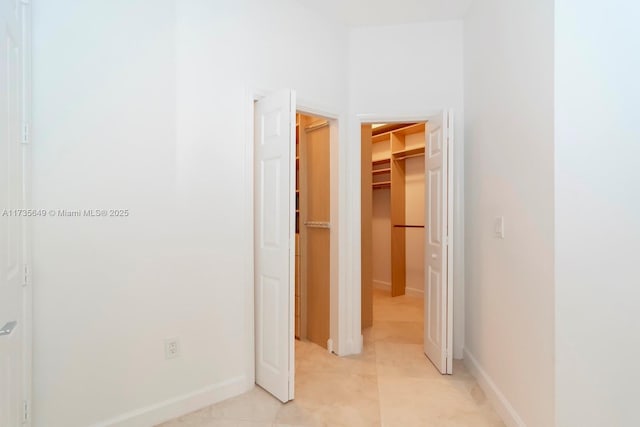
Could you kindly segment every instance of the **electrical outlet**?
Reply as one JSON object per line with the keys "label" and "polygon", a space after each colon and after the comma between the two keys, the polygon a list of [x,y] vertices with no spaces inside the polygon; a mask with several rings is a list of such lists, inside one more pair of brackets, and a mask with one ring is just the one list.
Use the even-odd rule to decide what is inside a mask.
{"label": "electrical outlet", "polygon": [[165,359],[171,359],[179,357],[180,353],[180,349],[179,342],[178,338],[166,338],[165,341]]}

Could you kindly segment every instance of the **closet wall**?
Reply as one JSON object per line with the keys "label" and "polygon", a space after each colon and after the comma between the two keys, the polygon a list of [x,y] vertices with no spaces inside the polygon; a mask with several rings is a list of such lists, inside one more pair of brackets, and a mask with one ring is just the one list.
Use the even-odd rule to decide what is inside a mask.
{"label": "closet wall", "polygon": [[375,287],[385,289],[390,289],[391,283],[391,232],[390,209],[390,188],[381,188],[373,191],[372,204],[372,257],[373,283]]}
{"label": "closet wall", "polygon": [[[407,224],[424,225],[425,211],[425,160],[423,156],[405,159],[405,215]],[[425,278],[424,272],[425,240],[425,228],[407,228],[405,232],[406,246],[406,290],[410,293],[423,293]],[[407,144],[418,145],[425,143],[425,134],[423,132],[413,135],[407,135]]]}

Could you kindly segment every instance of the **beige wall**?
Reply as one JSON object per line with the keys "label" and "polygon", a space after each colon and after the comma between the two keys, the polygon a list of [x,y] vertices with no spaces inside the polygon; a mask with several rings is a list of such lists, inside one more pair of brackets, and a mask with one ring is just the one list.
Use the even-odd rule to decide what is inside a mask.
{"label": "beige wall", "polygon": [[[405,177],[406,181],[405,192],[405,206],[406,224],[415,225],[425,225],[425,182],[424,178],[425,164],[424,157],[417,157],[405,160]],[[424,269],[425,265],[424,260],[424,243],[425,229],[421,228],[406,228],[406,285],[407,291],[415,291],[422,292],[424,288]]]}
{"label": "beige wall", "polygon": [[605,3],[570,0],[555,0],[555,136],[556,330],[556,423],[558,427],[640,426],[638,395],[640,344],[637,333],[640,329],[638,255],[640,251],[640,127],[637,120],[640,107],[640,58],[637,53],[640,3],[636,1],[612,0]]}
{"label": "beige wall", "polygon": [[[485,387],[509,425],[554,426],[554,136],[553,65],[554,61],[553,30],[554,21],[553,0],[526,1],[520,0],[486,0],[473,4],[465,23],[465,207],[466,313],[465,362],[475,368],[474,373]],[[505,216],[505,239],[495,238],[493,224],[497,216]]]}
{"label": "beige wall", "polygon": [[[154,425],[166,418],[253,388],[253,279],[248,254],[252,249],[251,181],[247,172],[247,124],[251,122],[247,89],[295,88],[298,99],[344,116],[347,106],[347,29],[291,0],[156,0],[112,1],[40,0],[33,3],[33,108],[33,206],[45,208],[129,208],[131,216],[117,220],[64,221],[53,219],[34,222],[33,256],[34,260],[34,426],[69,427],[112,424],[124,418],[132,425]],[[182,356],[170,361],[164,359],[164,338],[179,337]]]}
{"label": "beige wall", "polygon": [[391,281],[391,261],[390,254],[391,248],[390,217],[390,189],[375,189],[373,193],[372,223],[373,231],[373,254],[372,258],[373,264],[373,276],[374,286],[382,284],[386,285],[390,285]]}

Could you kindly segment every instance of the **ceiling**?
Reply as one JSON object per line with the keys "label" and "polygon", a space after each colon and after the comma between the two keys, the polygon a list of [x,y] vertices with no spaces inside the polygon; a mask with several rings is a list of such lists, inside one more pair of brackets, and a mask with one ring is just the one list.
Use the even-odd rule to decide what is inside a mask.
{"label": "ceiling", "polygon": [[396,25],[409,23],[457,19],[463,16],[472,0],[298,0],[303,4],[324,14],[329,14],[338,20],[350,26],[363,26]]}

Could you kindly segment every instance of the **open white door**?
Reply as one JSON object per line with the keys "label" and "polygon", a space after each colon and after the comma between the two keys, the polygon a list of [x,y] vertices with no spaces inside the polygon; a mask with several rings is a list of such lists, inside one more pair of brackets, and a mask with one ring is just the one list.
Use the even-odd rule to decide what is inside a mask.
{"label": "open white door", "polygon": [[424,352],[442,374],[452,374],[452,329],[453,325],[452,264],[452,216],[453,212],[452,181],[453,174],[452,165],[453,156],[452,151],[453,136],[452,125],[452,114],[446,111],[427,122],[425,157],[426,198],[425,221],[427,225],[425,260]]}
{"label": "open white door", "polygon": [[30,369],[28,324],[27,311],[29,306],[27,296],[26,258],[25,235],[26,219],[20,210],[26,208],[25,163],[26,147],[23,143],[23,123],[25,119],[24,90],[23,16],[27,7],[14,0],[0,0],[0,26],[2,38],[0,45],[0,269],[0,426],[17,426],[28,423],[28,400]]}
{"label": "open white door", "polygon": [[295,94],[288,90],[275,93],[255,102],[255,147],[254,193],[255,253],[255,291],[256,383],[284,403],[293,399],[294,349],[294,281],[295,217],[294,213],[295,199],[295,114]]}

